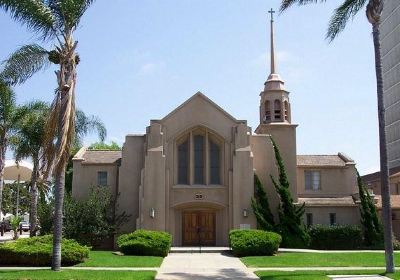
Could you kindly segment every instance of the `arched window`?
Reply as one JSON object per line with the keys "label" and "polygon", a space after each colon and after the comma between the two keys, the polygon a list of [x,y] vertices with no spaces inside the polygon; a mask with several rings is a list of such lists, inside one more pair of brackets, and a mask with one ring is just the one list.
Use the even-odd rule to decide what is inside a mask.
{"label": "arched window", "polygon": [[274,119],[277,120],[281,120],[281,101],[277,99],[274,102]]}
{"label": "arched window", "polygon": [[209,150],[210,178],[210,184],[220,184],[220,149],[219,145],[214,142],[214,141],[210,139],[209,144]]}
{"label": "arched window", "polygon": [[180,185],[222,185],[222,175],[223,157],[222,152],[223,140],[219,137],[210,132],[205,128],[196,128],[179,138],[176,142],[177,155],[176,158],[176,183]]}
{"label": "arched window", "polygon": [[266,101],[265,102],[265,116],[264,121],[269,122],[271,121],[271,110],[270,101],[268,100]]}
{"label": "arched window", "polygon": [[289,121],[289,106],[288,101],[284,101],[284,117],[285,121]]}
{"label": "arched window", "polygon": [[189,184],[189,138],[186,138],[186,140],[180,144],[178,144],[178,184],[185,184],[185,185]]}

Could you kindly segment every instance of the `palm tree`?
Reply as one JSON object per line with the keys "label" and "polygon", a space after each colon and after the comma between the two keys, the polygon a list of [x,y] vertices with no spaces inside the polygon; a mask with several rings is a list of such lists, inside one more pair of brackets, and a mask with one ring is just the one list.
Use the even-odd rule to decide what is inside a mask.
{"label": "palm tree", "polygon": [[[385,255],[386,261],[386,272],[390,273],[394,272],[392,228],[389,180],[389,172],[387,156],[386,136],[385,127],[385,114],[383,90],[383,79],[381,55],[380,32],[380,25],[382,10],[383,10],[384,0],[345,0],[335,11],[330,20],[326,37],[330,42],[334,40],[340,32],[344,30],[349,20],[366,6],[366,15],[368,20],[372,27],[375,61],[375,66],[377,85],[378,115],[379,123],[380,159],[380,166],[382,205],[382,216],[384,224]],[[328,0],[282,0],[280,11],[284,11],[294,4],[303,5],[320,2],[325,2]]]}
{"label": "palm tree", "polygon": [[[55,180],[55,204],[52,270],[60,270],[61,264],[62,214],[64,192],[65,170],[74,136],[75,130],[75,92],[77,77],[76,67],[79,62],[79,57],[76,51],[78,43],[73,36],[86,10],[92,5],[95,0],[0,0],[0,7],[10,14],[17,21],[23,24],[43,41],[54,40],[55,49],[49,51],[36,44],[24,46],[15,52],[5,64],[4,70],[10,84],[17,84],[23,82],[39,70],[49,65],[49,61],[59,66],[59,70],[56,71],[57,87],[49,118],[46,125],[47,144],[44,155],[48,158],[47,162],[55,162],[53,173]],[[56,134],[56,146],[52,149],[52,142]]]}
{"label": "palm tree", "polygon": [[36,235],[37,227],[37,211],[38,189],[37,183],[40,177],[40,161],[43,150],[43,138],[45,127],[46,118],[50,107],[45,102],[36,101],[23,106],[30,111],[23,117],[18,126],[18,128],[14,135],[10,137],[10,145],[14,152],[17,163],[24,158],[32,158],[33,168],[29,185],[30,185],[30,235],[31,237]]}
{"label": "palm tree", "polygon": [[26,112],[22,110],[16,104],[15,94],[11,88],[0,80],[0,214],[2,210],[2,199],[4,183],[5,156],[8,146],[10,137],[15,131],[17,129],[18,123],[21,118]]}
{"label": "palm tree", "polygon": [[[33,163],[33,169],[30,184],[30,194],[31,199],[30,208],[30,236],[36,236],[37,226],[37,214],[38,192],[38,183],[41,178],[40,173],[44,166],[50,165],[43,156],[45,149],[45,126],[50,110],[50,106],[44,102],[36,101],[25,105],[29,113],[23,117],[16,132],[10,139],[11,146],[14,151],[16,160],[18,161],[24,158],[31,158]],[[78,109],[76,116],[76,131],[75,142],[81,142],[83,137],[92,131],[96,130],[101,141],[103,141],[106,135],[106,130],[104,124],[97,117],[84,115],[86,114]]]}

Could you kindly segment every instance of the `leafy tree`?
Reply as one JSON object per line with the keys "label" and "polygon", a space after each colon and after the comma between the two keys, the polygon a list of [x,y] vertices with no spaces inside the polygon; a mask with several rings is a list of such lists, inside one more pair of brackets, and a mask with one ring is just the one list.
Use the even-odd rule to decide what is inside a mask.
{"label": "leafy tree", "polygon": [[308,246],[310,238],[303,222],[303,217],[305,209],[305,204],[299,206],[295,205],[290,190],[290,185],[286,173],[285,167],[278,147],[272,138],[271,139],[279,174],[279,178],[278,182],[271,174],[271,179],[276,190],[280,198],[280,202],[278,210],[279,218],[279,223],[276,228],[282,237],[282,246],[292,248]]}
{"label": "leafy tree", "polygon": [[370,195],[363,183],[360,175],[357,170],[357,178],[360,200],[361,204],[360,206],[361,222],[363,226],[364,234],[364,241],[367,246],[379,246],[383,241],[383,228],[378,216],[374,202],[373,198]]}
{"label": "leafy tree", "polygon": [[102,142],[98,142],[91,144],[88,148],[88,150],[109,150],[113,151],[113,150],[117,151],[121,150],[121,147],[115,142],[113,141],[109,144]]}
{"label": "leafy tree", "polygon": [[[49,163],[55,163],[51,167],[54,167],[53,174],[55,178],[55,215],[52,262],[52,269],[59,271],[61,266],[61,250],[63,206],[64,193],[65,171],[74,137],[75,131],[75,93],[77,78],[77,69],[80,59],[76,51],[78,43],[74,38],[74,33],[79,26],[80,20],[88,8],[93,4],[94,0],[48,0],[44,1],[34,0],[0,0],[0,7],[11,14],[12,18],[24,25],[36,35],[42,42],[52,40],[55,46],[54,50],[47,50],[37,44],[33,44],[22,47],[10,56],[4,67],[3,79],[9,84],[16,84],[24,82],[36,72],[46,67],[51,63],[56,65],[60,68],[55,72],[58,84],[48,121],[46,125],[47,147],[44,153]],[[55,135],[57,140],[54,147],[53,143]],[[50,166],[47,171],[50,171]]]}
{"label": "leafy tree", "polygon": [[[123,223],[127,221],[128,217],[124,212],[117,215],[110,209],[114,209],[115,203],[115,199],[107,188],[101,187],[92,187],[88,198],[84,200],[76,200],[67,194],[65,199],[64,212],[65,217],[63,233],[64,237],[74,239],[82,244],[94,246],[99,246],[105,239],[113,237],[117,230]],[[40,212],[41,222],[44,226],[41,231],[41,234],[47,234],[51,231],[53,226],[51,217],[54,209],[54,202],[50,200],[49,202],[40,206]]]}
{"label": "leafy tree", "polygon": [[[386,135],[385,126],[386,128],[385,115],[383,81],[382,58],[381,51],[380,28],[381,18],[384,2],[384,0],[343,0],[343,3],[335,10],[328,27],[327,38],[332,42],[340,32],[344,30],[348,22],[366,6],[366,15],[369,22],[372,26],[372,31],[374,48],[375,66],[377,85],[378,114],[379,128],[380,166],[382,205],[382,216],[384,224],[385,258],[386,256],[386,273],[393,273],[395,270],[393,256],[393,247],[392,224],[391,214],[390,193],[389,179],[388,156],[386,141]],[[328,0],[282,0],[280,10],[284,11],[294,4],[304,5],[313,3],[324,2]]]}
{"label": "leafy tree", "polygon": [[257,220],[257,225],[259,229],[270,231],[274,229],[275,225],[274,218],[272,213],[270,209],[268,198],[266,193],[264,187],[256,174],[254,174],[254,179],[255,197],[251,199],[251,204],[252,208]]}
{"label": "leafy tree", "polygon": [[[3,192],[3,204],[2,202],[4,213],[16,213],[17,190],[18,183],[14,181],[14,183],[5,184]],[[29,212],[30,203],[29,196],[29,191],[28,187],[24,184],[20,183],[19,190],[19,211],[20,213],[24,213]]]}

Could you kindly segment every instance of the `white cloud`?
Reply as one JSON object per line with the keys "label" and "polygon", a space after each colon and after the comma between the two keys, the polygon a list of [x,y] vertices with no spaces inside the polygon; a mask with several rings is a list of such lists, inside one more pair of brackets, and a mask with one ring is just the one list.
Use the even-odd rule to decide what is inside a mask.
{"label": "white cloud", "polygon": [[160,71],[164,70],[166,67],[166,66],[165,62],[161,62],[148,62],[142,65],[139,70],[138,73],[140,75],[148,75],[153,74]]}

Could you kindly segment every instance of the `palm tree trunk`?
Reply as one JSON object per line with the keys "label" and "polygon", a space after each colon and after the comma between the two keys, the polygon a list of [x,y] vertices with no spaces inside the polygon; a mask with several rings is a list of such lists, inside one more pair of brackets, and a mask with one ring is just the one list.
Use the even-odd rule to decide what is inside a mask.
{"label": "palm tree trunk", "polygon": [[395,269],[393,256],[392,223],[389,180],[388,159],[386,141],[386,132],[385,128],[386,124],[385,119],[385,115],[383,85],[383,76],[381,56],[380,33],[379,26],[379,22],[373,24],[373,36],[375,56],[375,63],[377,83],[378,118],[379,122],[379,135],[380,153],[381,185],[382,207],[382,215],[384,227],[385,254],[386,262],[386,273],[393,273]]}
{"label": "palm tree trunk", "polygon": [[0,139],[0,143],[4,144],[0,147],[0,215],[2,212],[2,197],[4,185],[4,178],[5,160],[5,156],[7,144],[7,140],[4,135]]}
{"label": "palm tree trunk", "polygon": [[64,192],[65,172],[57,172],[55,179],[55,205],[54,214],[53,245],[52,266],[52,270],[57,271],[61,270],[61,244],[62,238],[63,216],[63,210]]}
{"label": "palm tree trunk", "polygon": [[65,187],[65,172],[70,153],[70,149],[75,131],[75,96],[76,74],[76,58],[75,50],[78,43],[73,41],[71,32],[67,32],[65,38],[65,43],[63,51],[64,58],[60,65],[60,70],[56,72],[58,84],[58,95],[57,99],[58,105],[58,115],[57,119],[58,123],[57,135],[58,137],[56,151],[57,157],[55,167],[55,208],[54,221],[53,244],[52,270],[58,271],[61,267],[61,247],[62,235],[63,213],[63,207]]}
{"label": "palm tree trunk", "polygon": [[37,228],[37,213],[38,193],[37,185],[38,171],[38,167],[39,163],[38,159],[34,159],[33,172],[32,170],[31,181],[31,187],[30,194],[31,198],[29,222],[30,222],[30,237],[36,236]]}

